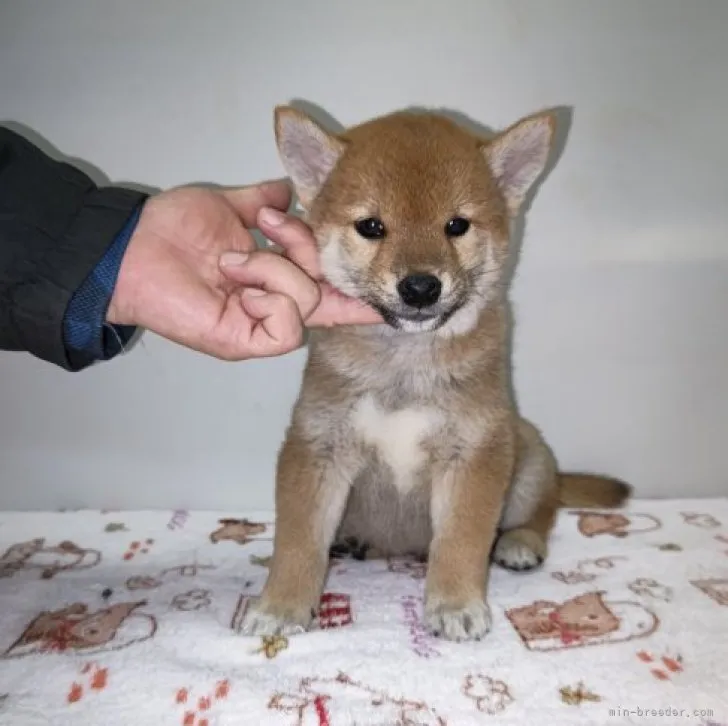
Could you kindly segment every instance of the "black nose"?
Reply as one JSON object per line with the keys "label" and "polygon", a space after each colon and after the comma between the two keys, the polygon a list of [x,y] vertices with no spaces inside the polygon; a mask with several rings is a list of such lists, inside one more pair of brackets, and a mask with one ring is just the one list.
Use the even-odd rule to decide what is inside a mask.
{"label": "black nose", "polygon": [[416,307],[424,307],[434,304],[439,298],[441,293],[442,285],[440,281],[436,276],[429,274],[413,274],[405,277],[398,283],[397,288],[399,295],[405,304]]}

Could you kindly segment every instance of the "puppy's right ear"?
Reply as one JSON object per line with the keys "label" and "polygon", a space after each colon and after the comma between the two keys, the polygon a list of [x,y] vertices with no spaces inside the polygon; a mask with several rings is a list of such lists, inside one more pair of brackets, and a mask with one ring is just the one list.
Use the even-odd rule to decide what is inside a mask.
{"label": "puppy's right ear", "polygon": [[285,169],[292,181],[302,206],[307,210],[317,195],[345,149],[345,142],[328,132],[306,114],[290,107],[276,107],[275,112],[275,133],[279,154]]}

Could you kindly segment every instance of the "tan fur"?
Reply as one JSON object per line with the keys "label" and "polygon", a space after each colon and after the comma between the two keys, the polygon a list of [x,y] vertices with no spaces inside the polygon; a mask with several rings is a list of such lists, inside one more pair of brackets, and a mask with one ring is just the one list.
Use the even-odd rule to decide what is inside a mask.
{"label": "tan fur", "polygon": [[[319,244],[324,274],[336,287],[381,309],[388,324],[313,331],[302,387],[279,459],[276,491],[277,525],[269,577],[259,602],[250,612],[243,631],[261,634],[306,630],[317,606],[326,575],[329,548],[333,541],[363,543],[384,556],[411,554],[428,557],[425,618],[429,630],[452,640],[480,638],[489,630],[490,616],[485,596],[490,556],[510,569],[530,569],[542,562],[554,513],[563,500],[585,500],[584,480],[561,479],[553,456],[536,428],[518,414],[508,388],[506,269],[512,221],[547,160],[555,120],[548,113],[529,117],[487,142],[438,114],[402,112],[376,119],[334,137],[299,111],[284,107],[275,113],[278,148]],[[396,287],[403,276],[426,273],[435,275],[443,285],[439,299],[424,310],[408,308]],[[369,216],[382,221],[387,235],[375,241],[363,238],[354,223]],[[456,216],[469,220],[470,228],[459,237],[446,234],[446,223]]]}
{"label": "tan fur", "polygon": [[630,493],[630,489],[628,485],[616,479],[582,474],[560,474],[559,506],[570,508],[611,508],[621,506],[627,499]]}

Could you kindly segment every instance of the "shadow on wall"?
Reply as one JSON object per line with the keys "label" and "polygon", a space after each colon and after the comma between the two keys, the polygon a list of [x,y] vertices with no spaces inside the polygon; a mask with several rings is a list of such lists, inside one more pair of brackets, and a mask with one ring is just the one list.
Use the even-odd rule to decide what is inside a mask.
{"label": "shadow on wall", "polygon": [[147,194],[154,194],[160,191],[156,188],[136,182],[117,181],[113,182],[99,169],[88,161],[67,155],[62,152],[42,135],[26,125],[14,121],[0,120],[1,125],[26,138],[54,160],[64,162],[77,168],[90,177],[97,186],[108,186],[112,184],[135,190]]}

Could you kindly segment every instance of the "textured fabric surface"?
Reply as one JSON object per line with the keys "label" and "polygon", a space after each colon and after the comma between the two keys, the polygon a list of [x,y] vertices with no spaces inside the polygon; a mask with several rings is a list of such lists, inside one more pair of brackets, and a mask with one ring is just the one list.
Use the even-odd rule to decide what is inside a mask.
{"label": "textured fabric surface", "polygon": [[728,724],[728,500],[636,501],[617,513],[563,511],[554,535],[551,557],[540,572],[516,575],[494,568],[489,586],[494,629],[481,643],[455,644],[431,638],[423,631],[421,613],[425,566],[409,560],[359,562],[345,559],[333,561],[315,627],[310,633],[289,638],[247,638],[238,633],[247,608],[264,583],[273,529],[270,514],[197,512],[92,512],[0,514],[0,715],[0,723],[18,725],[207,726],[271,724],[275,726],[467,726],[492,723],[517,726],[613,724]]}

